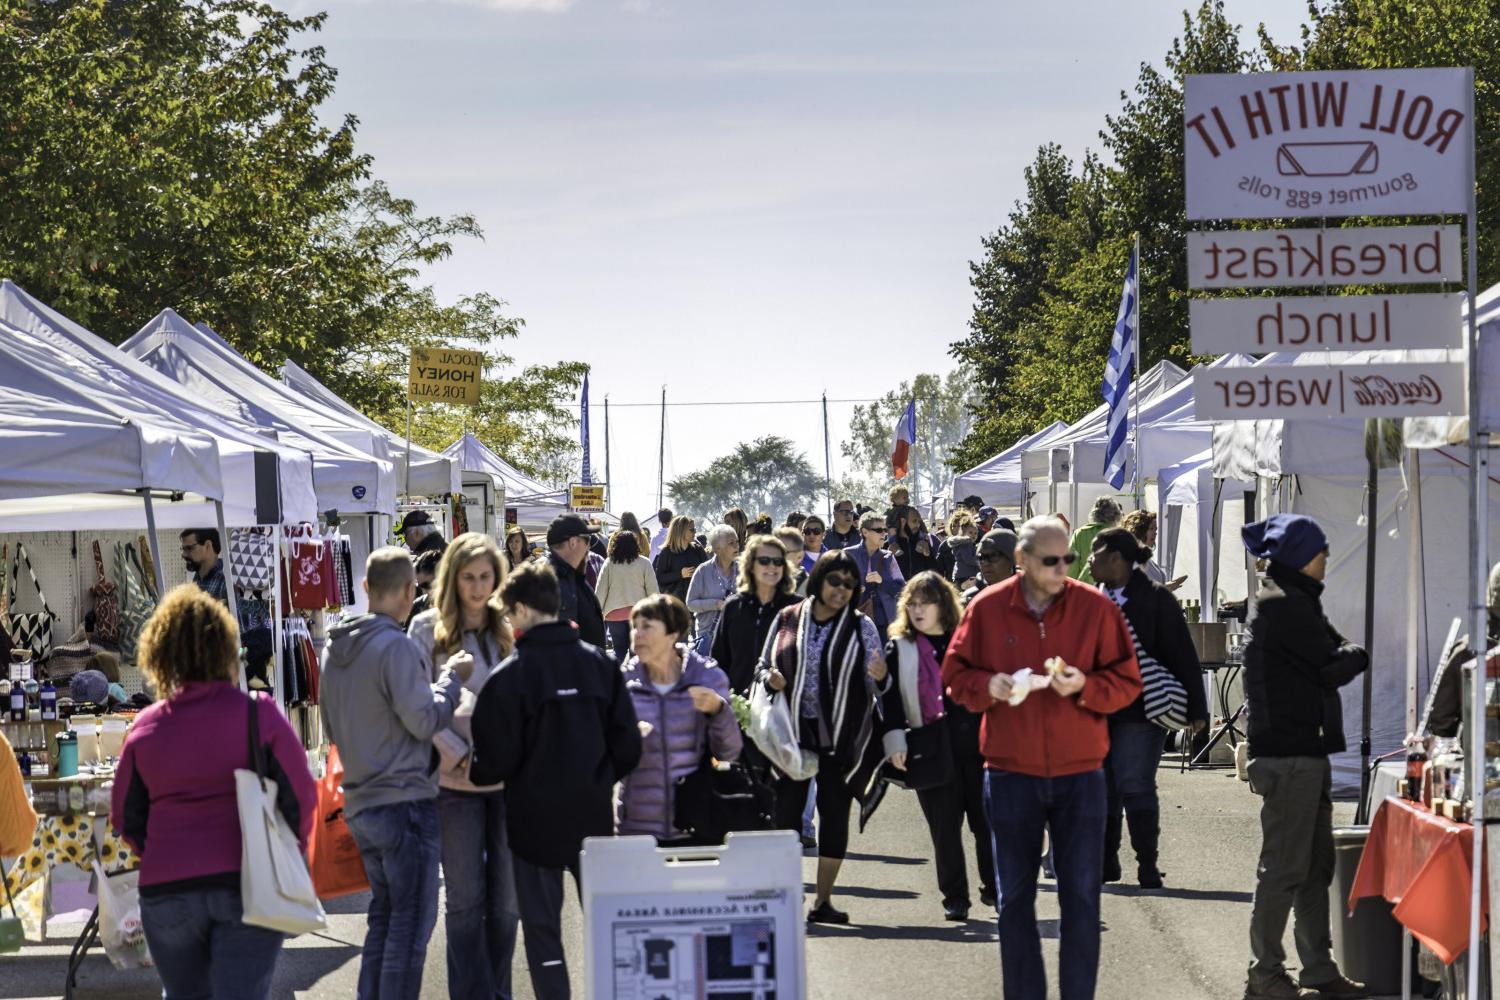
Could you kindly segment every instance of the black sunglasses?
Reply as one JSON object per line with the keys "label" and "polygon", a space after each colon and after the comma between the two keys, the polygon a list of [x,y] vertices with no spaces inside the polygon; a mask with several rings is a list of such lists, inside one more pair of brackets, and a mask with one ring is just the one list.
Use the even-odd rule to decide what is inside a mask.
{"label": "black sunglasses", "polygon": [[979,561],[990,562],[1004,560],[1008,560],[1012,557],[1007,556],[1001,552],[990,552],[988,553],[982,552],[978,554]]}
{"label": "black sunglasses", "polygon": [[1055,555],[1040,557],[1039,560],[1043,566],[1049,567],[1055,567],[1060,562],[1070,567],[1078,558],[1078,553],[1070,551],[1062,555]]}
{"label": "black sunglasses", "polygon": [[855,510],[851,507],[847,508],[834,508],[834,514],[853,514]]}
{"label": "black sunglasses", "polygon": [[807,528],[802,528],[802,535],[821,535],[825,533],[825,529],[820,527],[811,527]]}
{"label": "black sunglasses", "polygon": [[784,564],[785,560],[779,557],[769,556],[756,556],[754,560],[757,565],[768,567]]}
{"label": "black sunglasses", "polygon": [[872,528],[864,528],[863,530],[883,536],[887,535],[889,533],[887,529],[882,527],[876,527]]}
{"label": "black sunglasses", "polygon": [[824,583],[833,587],[853,591],[856,585],[855,581],[850,577],[842,575],[835,575],[831,574],[825,578]]}

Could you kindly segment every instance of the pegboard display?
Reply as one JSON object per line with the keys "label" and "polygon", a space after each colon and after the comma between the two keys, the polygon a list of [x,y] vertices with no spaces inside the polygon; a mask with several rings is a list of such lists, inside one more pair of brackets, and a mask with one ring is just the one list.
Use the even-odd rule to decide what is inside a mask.
{"label": "pegboard display", "polygon": [[[97,579],[92,553],[92,542],[99,541],[107,575],[115,582],[114,547],[117,542],[135,542],[145,531],[106,531],[102,532],[62,532],[0,533],[0,544],[8,544],[6,572],[14,559],[17,541],[23,544],[49,605],[58,618],[53,627],[53,642],[63,642],[75,632],[92,606],[92,597],[87,592]],[[152,544],[159,547],[167,590],[191,580],[181,555],[178,530],[158,531]],[[15,586],[17,597],[14,610],[25,612],[41,610],[23,566]],[[144,567],[149,575],[155,571],[142,553]]]}

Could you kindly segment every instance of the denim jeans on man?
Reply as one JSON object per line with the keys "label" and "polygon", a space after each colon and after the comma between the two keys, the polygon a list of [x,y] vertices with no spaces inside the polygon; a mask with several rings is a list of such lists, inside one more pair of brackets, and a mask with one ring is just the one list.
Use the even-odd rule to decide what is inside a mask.
{"label": "denim jeans on man", "polygon": [[441,858],[445,899],[445,923],[449,997],[459,998],[497,998],[511,1000],[511,970],[519,917],[511,853],[506,840],[504,792],[470,793],[441,789],[437,801],[441,827]]}
{"label": "denim jeans on man", "polygon": [[1094,997],[1100,951],[1100,900],[1106,789],[1102,769],[1069,776],[1047,778],[989,769],[985,773],[985,804],[992,831],[998,894],[998,925],[1004,1000],[1045,1000],[1047,993],[1039,929],[1036,921],[1035,900],[1044,829],[1050,830],[1061,912],[1059,978],[1061,1000],[1090,1000]]}
{"label": "denim jeans on man", "polygon": [[420,993],[427,944],[436,922],[440,828],[435,798],[368,807],[345,820],[358,845],[372,893],[357,990],[358,1000],[417,1000]]}
{"label": "denim jeans on man", "polygon": [[164,1000],[264,1000],[270,995],[276,962],[286,936],[278,932],[244,924],[240,892],[236,887],[198,889],[141,897],[141,914],[146,941],[162,985]]}

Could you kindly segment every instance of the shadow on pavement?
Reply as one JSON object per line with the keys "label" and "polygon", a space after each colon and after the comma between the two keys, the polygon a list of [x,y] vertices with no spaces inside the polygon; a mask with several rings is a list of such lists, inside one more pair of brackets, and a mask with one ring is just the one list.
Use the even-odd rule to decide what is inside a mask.
{"label": "shadow on pavement", "polygon": [[852,851],[847,853],[845,857],[845,861],[864,861],[907,866],[926,865],[931,863],[929,859],[921,857],[908,857],[880,854],[866,854]]}
{"label": "shadow on pavement", "polygon": [[1110,884],[1103,887],[1105,893],[1119,896],[1149,898],[1166,898],[1209,901],[1248,903],[1253,902],[1253,892],[1224,890],[1206,890],[1170,887],[1159,889],[1141,889],[1135,886]]}

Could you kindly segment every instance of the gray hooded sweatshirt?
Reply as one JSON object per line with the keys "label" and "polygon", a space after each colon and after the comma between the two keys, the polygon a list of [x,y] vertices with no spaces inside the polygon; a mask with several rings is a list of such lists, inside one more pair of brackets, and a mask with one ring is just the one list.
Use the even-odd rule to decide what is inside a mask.
{"label": "gray hooded sweatshirt", "polygon": [[427,664],[419,646],[386,614],[368,614],[332,629],[323,659],[320,694],[322,716],[330,740],[338,749],[344,770],[345,812],[349,817],[371,807],[432,798],[438,793],[437,758],[431,742],[433,735],[449,726],[463,686],[457,675],[446,669],[436,683],[430,683]]}

